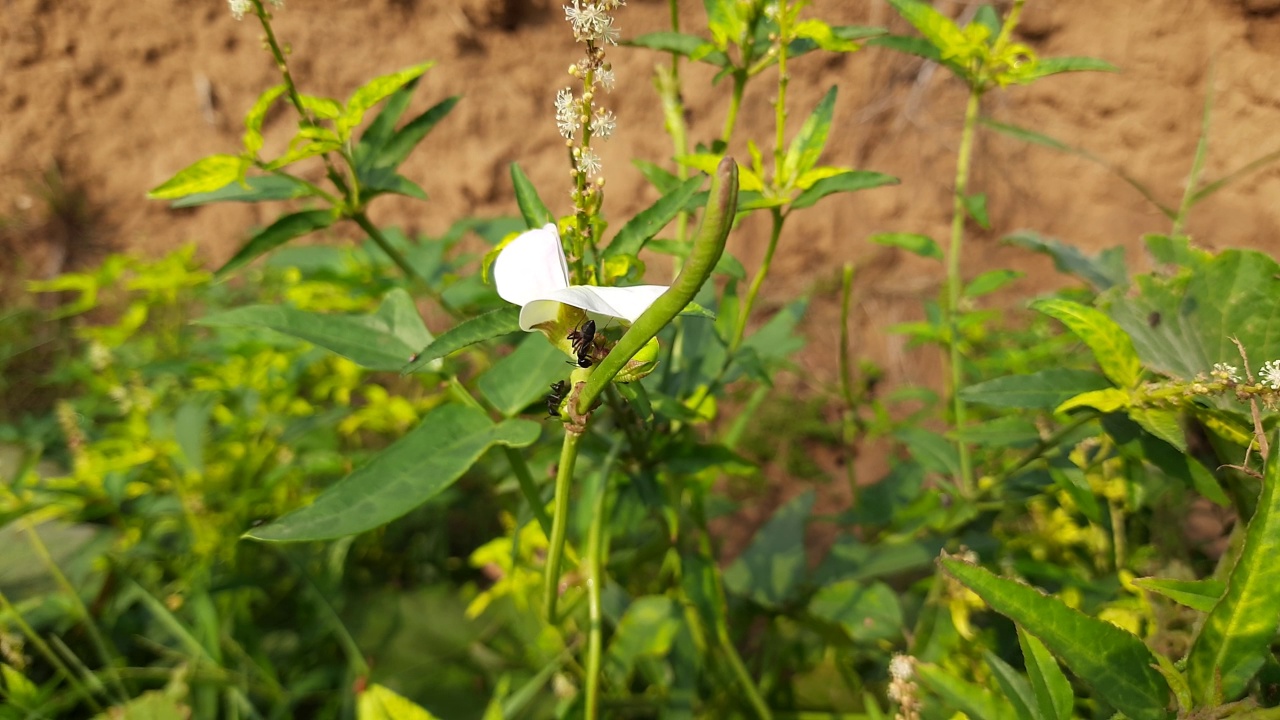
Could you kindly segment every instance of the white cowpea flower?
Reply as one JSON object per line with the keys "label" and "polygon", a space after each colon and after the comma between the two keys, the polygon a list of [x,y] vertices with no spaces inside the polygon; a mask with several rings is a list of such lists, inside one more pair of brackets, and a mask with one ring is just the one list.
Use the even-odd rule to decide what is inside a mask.
{"label": "white cowpea flower", "polygon": [[493,277],[498,294],[505,300],[521,307],[519,322],[522,331],[532,331],[545,324],[556,324],[562,304],[578,308],[597,318],[617,318],[632,323],[660,296],[667,290],[667,286],[649,285],[617,287],[570,285],[568,267],[556,225],[548,224],[541,228],[526,231],[503,247],[493,264]]}

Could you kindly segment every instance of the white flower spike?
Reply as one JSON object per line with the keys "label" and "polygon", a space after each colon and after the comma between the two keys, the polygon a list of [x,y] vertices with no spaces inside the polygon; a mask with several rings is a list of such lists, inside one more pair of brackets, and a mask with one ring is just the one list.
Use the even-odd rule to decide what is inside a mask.
{"label": "white flower spike", "polygon": [[561,304],[579,308],[594,316],[617,318],[633,322],[660,296],[667,290],[667,286],[647,285],[627,287],[610,287],[570,285],[567,264],[556,225],[549,224],[541,228],[526,231],[514,239],[501,250],[493,265],[493,274],[497,292],[504,300],[521,306],[519,321],[521,329],[528,332],[545,323],[556,322]]}

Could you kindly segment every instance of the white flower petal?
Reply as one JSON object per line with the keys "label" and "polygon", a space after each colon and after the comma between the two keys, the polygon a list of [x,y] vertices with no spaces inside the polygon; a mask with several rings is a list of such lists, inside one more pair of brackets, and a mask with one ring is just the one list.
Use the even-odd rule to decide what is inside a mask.
{"label": "white flower petal", "polygon": [[494,282],[498,293],[504,300],[522,306],[535,300],[545,298],[552,292],[569,287],[567,264],[556,226],[549,224],[541,228],[526,231],[514,239],[501,250],[493,265]]}
{"label": "white flower petal", "polygon": [[520,317],[521,329],[527,331],[539,324],[556,318],[558,310],[557,304],[564,304],[583,309],[593,315],[624,319],[632,323],[660,296],[667,290],[667,286],[643,285],[628,287],[570,286],[547,293],[523,305]]}

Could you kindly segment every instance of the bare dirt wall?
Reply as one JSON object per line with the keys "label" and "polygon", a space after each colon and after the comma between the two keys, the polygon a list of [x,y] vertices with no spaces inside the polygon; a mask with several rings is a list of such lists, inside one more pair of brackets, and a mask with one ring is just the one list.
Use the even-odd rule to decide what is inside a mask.
{"label": "bare dirt wall", "polygon": [[[237,150],[242,117],[257,94],[277,80],[255,24],[234,21],[222,0],[5,0],[0,6],[0,215],[21,219],[42,211],[33,182],[51,167],[86,193],[91,223],[57,233],[32,220],[32,234],[0,258],[0,268],[27,277],[44,276],[92,258],[95,247],[128,247],[155,254],[191,241],[212,264],[227,259],[251,227],[269,221],[279,208],[229,205],[178,211],[144,198],[144,192],[203,154]],[[376,222],[430,234],[463,216],[515,213],[507,165],[518,160],[557,213],[569,209],[567,172],[551,102],[577,52],[558,4],[537,0],[368,0],[291,0],[277,15],[278,34],[291,46],[293,71],[305,92],[342,97],[371,76],[425,60],[438,61],[419,86],[417,109],[456,93],[464,98],[403,169],[431,195],[430,203],[377,201],[371,210]],[[993,119],[1029,127],[1087,150],[1147,184],[1162,202],[1176,206],[1190,168],[1207,91],[1213,93],[1207,177],[1222,176],[1280,145],[1280,4],[1270,0],[1029,0],[1021,37],[1043,55],[1088,55],[1113,62],[1121,73],[1064,75],[988,96],[982,110]],[[799,361],[817,383],[833,380],[839,327],[835,299],[840,265],[853,260],[861,266],[853,337],[856,351],[887,368],[889,380],[935,384],[936,359],[905,351],[901,337],[884,332],[892,323],[919,318],[921,300],[939,289],[940,267],[867,243],[870,233],[896,230],[946,236],[964,90],[940,69],[886,50],[872,48],[844,57],[805,56],[793,64],[791,131],[832,83],[840,86],[835,127],[825,162],[895,174],[903,184],[826,201],[788,225],[764,302],[815,292],[807,328],[811,346]],[[1115,174],[1082,158],[1022,144],[987,131],[978,140],[973,190],[988,193],[993,231],[973,229],[963,261],[968,275],[996,267],[1016,267],[1028,275],[992,302],[1011,303],[1063,282],[1046,259],[1000,244],[1002,234],[1027,227],[1093,249],[1126,245],[1132,266],[1143,268],[1139,236],[1170,229],[1165,218]],[[667,60],[648,50],[611,48],[619,84],[606,101],[619,118],[619,130],[602,151],[608,180],[606,213],[623,219],[656,197],[629,162],[633,157],[666,164],[671,153],[650,79],[654,62]],[[1280,217],[1280,167],[1268,167],[1210,198],[1193,212],[1187,229],[1203,246],[1276,249]],[[694,66],[685,70],[692,139],[709,141],[723,124],[728,84],[710,87],[710,72]],[[744,157],[748,137],[770,147],[774,76],[766,74],[746,98],[734,152]],[[816,0],[809,12],[838,24],[886,25],[907,32],[883,1]],[[632,0],[616,16],[624,37],[667,28],[667,2]],[[747,220],[730,247],[750,268],[758,265],[766,240],[763,218]],[[281,147],[294,120],[284,111],[267,118],[268,149]],[[698,27],[701,3],[682,1],[686,29]],[[959,15],[971,6],[939,1],[942,10]]]}

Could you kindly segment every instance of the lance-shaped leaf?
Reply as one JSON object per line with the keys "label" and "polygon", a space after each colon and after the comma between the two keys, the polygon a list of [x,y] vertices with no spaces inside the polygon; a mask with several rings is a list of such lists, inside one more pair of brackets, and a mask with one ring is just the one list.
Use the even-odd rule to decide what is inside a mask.
{"label": "lance-shaped leaf", "polygon": [[1019,627],[1018,636],[1027,673],[1031,683],[1038,710],[1038,717],[1042,720],[1071,720],[1073,716],[1074,695],[1069,681],[1043,643],[1034,636]]}
{"label": "lance-shaped leaf", "polygon": [[221,277],[247,264],[261,255],[293,239],[330,226],[335,222],[337,216],[330,210],[309,210],[283,216],[249,240],[242,248],[215,273],[215,277]]}
{"label": "lance-shaped leaf", "polygon": [[1268,649],[1280,622],[1280,528],[1280,444],[1273,441],[1257,507],[1247,527],[1243,547],[1227,580],[1226,592],[1209,613],[1193,643],[1187,659],[1187,675],[1193,697],[1198,704],[1207,706],[1219,704],[1219,687],[1222,701],[1230,701],[1240,695],[1269,655]]}
{"label": "lance-shaped leaf", "polygon": [[204,158],[183,169],[170,179],[148,192],[147,196],[152,199],[175,199],[188,195],[216,190],[239,179],[243,174],[248,162],[245,159],[235,155],[215,154]]}
{"label": "lance-shaped leaf", "polygon": [[503,308],[469,319],[442,333],[419,351],[413,360],[401,370],[402,375],[415,372],[429,363],[475,343],[519,331],[519,308]]}
{"label": "lance-shaped leaf", "polygon": [[828,139],[838,87],[833,85],[805,121],[789,147],[783,162],[783,182],[790,182],[803,175],[815,166]]}
{"label": "lance-shaped leaf", "polygon": [[664,52],[674,53],[694,60],[698,60],[722,68],[729,64],[729,57],[724,53],[715,49],[715,45],[697,36],[674,32],[657,32],[642,35],[621,44],[652,49]]}
{"label": "lance-shaped leaf", "polygon": [[1162,578],[1139,578],[1132,581],[1135,586],[1164,596],[1187,607],[1206,613],[1212,611],[1221,599],[1226,589],[1225,583],[1211,578],[1200,580],[1181,580]]}
{"label": "lance-shaped leaf", "polygon": [[538,228],[555,221],[550,212],[539,196],[537,190],[517,163],[513,162],[510,167],[510,172],[516,197],[517,204],[526,223],[529,228]]}
{"label": "lance-shaped leaf", "polygon": [[374,78],[356,90],[347,101],[335,123],[339,137],[345,141],[349,136],[352,129],[359,125],[368,110],[397,91],[411,81],[419,77],[434,64],[429,62],[420,64],[392,73]]}
{"label": "lance-shaped leaf", "polygon": [[809,207],[828,195],[841,192],[851,192],[900,183],[899,179],[885,174],[869,171],[846,171],[816,181],[791,202],[791,208],[798,209]]}
{"label": "lance-shaped leaf", "polygon": [[606,258],[624,254],[635,255],[680,212],[684,209],[703,184],[704,177],[700,175],[682,181],[675,189],[666,193],[652,205],[636,215],[624,225],[605,250]]}
{"label": "lance-shaped leaf", "polygon": [[1074,610],[1055,597],[1045,595],[1030,586],[996,576],[984,569],[945,554],[939,561],[944,570],[978,595],[993,609],[1011,619],[1021,628],[1035,636],[1110,705],[1134,720],[1164,720],[1167,716],[1165,709],[1169,699],[1169,688],[1162,676],[1152,666],[1157,662],[1150,650],[1140,639],[1116,626]]}
{"label": "lance-shaped leaf", "polygon": [[1122,328],[1099,310],[1068,300],[1053,298],[1035,301],[1029,305],[1032,309],[1058,319],[1089,346],[1103,372],[1120,388],[1134,388],[1141,377],[1142,369],[1132,341]]}
{"label": "lance-shaped leaf", "polygon": [[264,175],[248,177],[242,183],[234,180],[216,190],[194,193],[177,199],[170,205],[174,208],[194,207],[217,202],[258,202],[294,199],[313,195],[314,192],[310,186],[288,175]]}
{"label": "lance-shaped leaf", "polygon": [[304,340],[337,353],[368,369],[386,371],[399,370],[417,350],[431,342],[431,335],[425,326],[410,296],[403,289],[393,289],[374,313],[361,315],[322,314],[279,305],[262,305],[241,307],[197,320],[200,324],[216,326],[263,327]]}
{"label": "lance-shaped leaf", "polygon": [[424,418],[417,427],[362,466],[319,495],[312,504],[290,513],[272,523],[250,530],[245,536],[258,540],[288,542],[326,540],[356,534],[379,527],[398,518],[434,497],[454,483],[492,446],[525,447],[536,441],[541,426],[528,420],[507,420],[495,425],[482,411],[468,406],[449,404],[435,409]]}
{"label": "lance-shaped leaf", "polygon": [[1036,79],[1066,72],[1098,71],[1111,72],[1119,72],[1117,67],[1103,60],[1087,57],[1051,57],[1047,58],[1038,58],[1028,74],[1019,76],[1019,82],[1030,82]]}
{"label": "lance-shaped leaf", "polygon": [[533,335],[526,338],[514,352],[500,360],[479,378],[477,385],[484,397],[498,412],[507,417],[514,416],[537,400],[547,395],[550,383],[565,376],[568,371],[565,354],[540,336]]}

